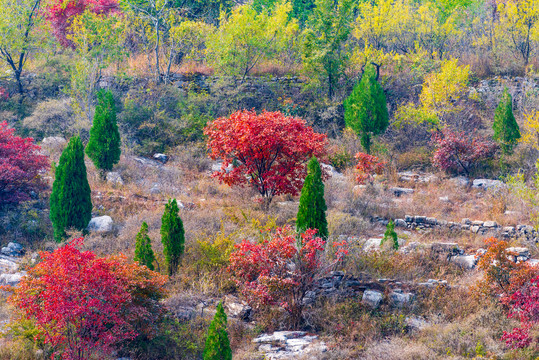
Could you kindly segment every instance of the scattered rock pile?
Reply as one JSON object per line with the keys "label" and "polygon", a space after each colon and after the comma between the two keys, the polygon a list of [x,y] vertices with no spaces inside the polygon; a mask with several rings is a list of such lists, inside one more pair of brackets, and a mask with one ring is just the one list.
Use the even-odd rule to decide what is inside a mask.
{"label": "scattered rock pile", "polygon": [[25,254],[25,250],[21,244],[14,242],[9,242],[7,246],[1,248],[0,261],[0,286],[14,286],[18,285],[22,278],[26,273],[25,271],[18,271],[19,267],[20,257]]}
{"label": "scattered rock pile", "polygon": [[316,358],[318,353],[319,354],[327,351],[327,347],[324,342],[318,340],[318,336],[314,335],[309,335],[303,331],[278,331],[271,334],[263,334],[253,340],[253,342],[259,344],[258,350],[265,354],[265,359],[296,359],[304,357],[307,358]]}
{"label": "scattered rock pile", "polygon": [[406,215],[404,219],[395,219],[395,225],[398,227],[419,230],[442,228],[457,231],[470,231],[475,234],[484,235],[499,236],[505,238],[523,238],[528,241],[539,242],[539,233],[533,227],[528,225],[506,226],[502,226],[493,221],[472,220],[466,218],[461,220],[461,222],[456,222],[441,220],[431,217],[416,215]]}

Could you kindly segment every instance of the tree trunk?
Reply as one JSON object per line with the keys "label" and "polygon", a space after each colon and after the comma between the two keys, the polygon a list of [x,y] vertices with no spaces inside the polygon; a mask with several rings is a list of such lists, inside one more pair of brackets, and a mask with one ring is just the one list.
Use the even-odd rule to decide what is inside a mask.
{"label": "tree trunk", "polygon": [[160,69],[159,51],[160,35],[160,28],[159,30],[160,25],[160,21],[158,19],[155,25],[156,27],[155,32],[156,30],[156,42],[155,49],[154,49],[156,60],[155,59],[156,66],[156,70],[155,68],[156,74],[156,82],[159,83],[161,82]]}

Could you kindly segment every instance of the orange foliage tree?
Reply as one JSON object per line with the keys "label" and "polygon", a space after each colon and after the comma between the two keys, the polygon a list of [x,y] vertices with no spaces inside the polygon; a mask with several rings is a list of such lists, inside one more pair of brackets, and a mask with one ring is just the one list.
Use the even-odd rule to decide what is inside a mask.
{"label": "orange foliage tree", "polygon": [[510,296],[527,284],[533,278],[539,274],[539,270],[531,266],[524,262],[515,262],[514,260],[518,254],[508,250],[508,242],[491,237],[485,241],[488,247],[487,251],[478,262],[478,268],[484,271],[483,279],[479,282],[478,287],[481,293],[494,296],[500,296],[501,301],[505,303],[509,300]]}
{"label": "orange foliage tree", "polygon": [[[208,138],[208,147],[210,151],[210,157],[214,160],[219,159],[223,161],[220,171],[215,172],[214,176],[228,185],[250,185],[258,191],[264,200],[264,208],[268,207],[273,197],[282,194],[297,195],[302,186],[306,173],[306,162],[313,156],[319,158],[325,155],[326,151],[327,138],[325,134],[316,133],[299,118],[286,116],[279,112],[264,112],[257,114],[253,111],[237,111],[229,117],[218,118],[206,126],[204,133]],[[232,168],[228,170],[230,164]]]}

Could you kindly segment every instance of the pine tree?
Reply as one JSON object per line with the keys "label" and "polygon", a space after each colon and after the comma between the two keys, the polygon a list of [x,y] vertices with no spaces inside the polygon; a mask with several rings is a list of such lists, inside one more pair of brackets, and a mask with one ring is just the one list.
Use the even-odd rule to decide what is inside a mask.
{"label": "pine tree", "polygon": [[232,360],[232,352],[226,328],[227,326],[227,317],[223,308],[222,303],[219,303],[217,307],[217,311],[209,327],[203,357],[204,360]]}
{"label": "pine tree", "polygon": [[165,206],[165,210],[162,219],[161,233],[164,250],[163,251],[167,265],[171,276],[175,274],[179,265],[181,256],[184,251],[185,238],[184,233],[183,223],[179,215],[179,209],[175,198],[167,203]]}
{"label": "pine tree", "polygon": [[148,234],[148,226],[146,222],[143,222],[140,230],[136,237],[135,254],[134,261],[138,261],[140,265],[144,265],[153,271],[154,267],[153,263],[155,260],[155,256],[151,246],[151,240]]}
{"label": "pine tree", "polygon": [[322,172],[318,161],[316,157],[312,157],[308,164],[308,172],[301,192],[296,223],[297,232],[302,233],[309,228],[318,230],[317,235],[323,238],[327,238],[328,234],[326,215],[327,208],[324,197],[324,185],[322,179]]}
{"label": "pine tree", "polygon": [[399,250],[398,236],[396,232],[394,231],[395,225],[394,223],[391,219],[386,226],[386,231],[380,245],[383,245],[386,240],[390,240],[392,241],[392,245],[395,250]]}
{"label": "pine tree", "polygon": [[86,149],[86,153],[92,160],[96,167],[104,172],[112,170],[113,166],[119,161],[121,152],[120,145],[120,135],[116,120],[116,111],[113,96],[111,92],[102,90],[98,92],[98,104],[96,108],[92,127],[90,131],[90,137]]}
{"label": "pine tree", "polygon": [[507,88],[505,88],[501,99],[495,111],[494,122],[493,121],[494,138],[500,145],[504,154],[510,154],[512,151],[518,140],[521,136],[518,124],[515,119],[512,107],[512,98]]}
{"label": "pine tree", "polygon": [[375,66],[368,64],[360,81],[354,88],[351,94],[344,102],[344,114],[346,125],[355,131],[361,138],[361,143],[367,153],[370,154],[372,142],[372,137],[383,133],[387,129],[389,122],[389,117],[387,108],[386,99],[382,86],[378,83]]}
{"label": "pine tree", "polygon": [[55,240],[59,242],[66,237],[65,229],[72,228],[84,231],[91,219],[92,202],[91,204],[91,192],[87,177],[86,167],[84,161],[84,152],[82,143],[79,136],[72,138],[62,153],[58,164],[55,171],[55,178],[50,199],[50,218],[53,224]]}

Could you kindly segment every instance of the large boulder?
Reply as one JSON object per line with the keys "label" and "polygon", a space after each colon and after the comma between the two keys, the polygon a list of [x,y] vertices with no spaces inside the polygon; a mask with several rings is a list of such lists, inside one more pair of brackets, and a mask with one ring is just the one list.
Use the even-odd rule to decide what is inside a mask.
{"label": "large boulder", "polygon": [[374,290],[365,290],[363,294],[362,301],[363,303],[372,308],[378,308],[382,302],[383,300],[383,295],[381,292]]}
{"label": "large boulder", "polygon": [[477,263],[477,259],[475,255],[458,255],[453,257],[452,257],[450,261],[460,266],[465,269],[473,269]]}
{"label": "large boulder", "polygon": [[16,272],[18,273],[8,274],[0,274],[0,286],[17,286],[25,275],[26,275],[26,272]]}
{"label": "large boulder", "polygon": [[505,185],[502,181],[498,180],[484,179],[475,179],[472,186],[473,188],[477,188],[485,190],[492,189],[500,188],[504,186]]}
{"label": "large boulder", "polygon": [[414,294],[410,293],[406,293],[404,292],[400,289],[396,289],[389,294],[389,299],[392,304],[397,307],[403,307],[409,305],[412,301],[414,297]]}
{"label": "large boulder", "polygon": [[9,242],[7,246],[6,247],[2,247],[1,252],[4,255],[14,257],[22,256],[25,252],[23,247],[21,244],[14,242]]}
{"label": "large boulder", "polygon": [[98,217],[92,218],[88,225],[87,229],[92,232],[101,233],[107,233],[112,232],[114,223],[111,217],[109,216],[102,216]]}
{"label": "large boulder", "polygon": [[153,155],[153,159],[154,159],[164,164],[168,161],[168,156],[164,154],[160,153],[157,153]]}
{"label": "large boulder", "polygon": [[225,298],[224,306],[229,316],[239,318],[245,321],[250,321],[252,314],[252,308],[245,303],[240,301],[237,297],[230,295],[226,295]]}

